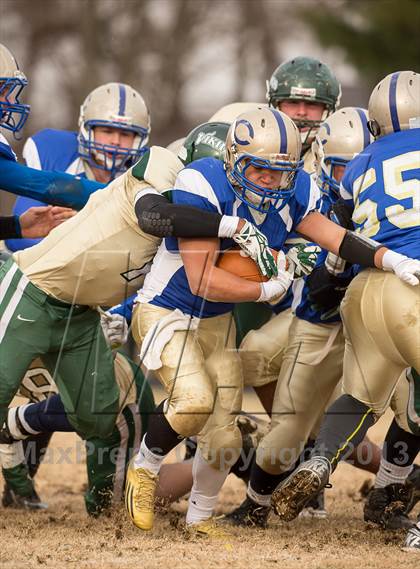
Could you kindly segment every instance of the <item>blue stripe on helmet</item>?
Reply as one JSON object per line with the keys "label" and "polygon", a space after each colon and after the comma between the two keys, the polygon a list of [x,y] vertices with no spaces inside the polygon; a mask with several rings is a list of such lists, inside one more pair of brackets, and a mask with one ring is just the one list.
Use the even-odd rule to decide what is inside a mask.
{"label": "blue stripe on helmet", "polygon": [[397,72],[392,75],[390,86],[389,95],[389,102],[392,124],[394,132],[397,132],[401,130],[398,115],[396,104],[396,95],[397,83],[400,73],[401,72]]}
{"label": "blue stripe on helmet", "polygon": [[119,109],[118,113],[120,116],[124,116],[126,107],[126,90],[124,85],[123,84],[119,84]]}
{"label": "blue stripe on helmet", "polygon": [[358,108],[356,108],[356,110],[360,118],[362,124],[363,132],[363,146],[364,148],[369,145],[370,141],[370,134],[368,128],[367,118],[366,115],[362,109]]}
{"label": "blue stripe on helmet", "polygon": [[279,126],[281,142],[279,154],[286,154],[287,152],[287,133],[286,126],[283,119],[281,115],[278,111],[271,109],[269,110],[272,112],[276,119],[278,126]]}

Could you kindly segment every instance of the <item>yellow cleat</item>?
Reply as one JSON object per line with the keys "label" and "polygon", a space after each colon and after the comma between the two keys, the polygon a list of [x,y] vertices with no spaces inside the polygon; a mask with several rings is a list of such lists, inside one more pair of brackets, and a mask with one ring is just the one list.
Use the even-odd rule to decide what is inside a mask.
{"label": "yellow cleat", "polygon": [[213,516],[198,523],[186,525],[185,532],[188,537],[199,537],[224,541],[226,546],[230,549],[231,545],[226,541],[233,536],[223,527],[219,524],[218,520],[224,516],[217,517]]}
{"label": "yellow cleat", "polygon": [[129,515],[135,526],[143,530],[147,531],[152,529],[154,518],[154,499],[158,476],[146,469],[142,468],[134,468],[134,458],[129,464],[127,472],[125,491],[125,504]]}

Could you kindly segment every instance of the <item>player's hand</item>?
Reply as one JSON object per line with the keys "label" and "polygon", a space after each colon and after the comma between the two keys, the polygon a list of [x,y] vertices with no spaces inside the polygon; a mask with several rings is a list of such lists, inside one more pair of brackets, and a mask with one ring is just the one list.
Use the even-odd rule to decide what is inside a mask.
{"label": "player's hand", "polygon": [[310,274],[314,268],[316,264],[318,256],[322,250],[319,246],[311,244],[300,243],[290,248],[286,255],[290,268],[289,270],[294,273],[295,279]]}
{"label": "player's hand", "polygon": [[21,215],[19,219],[22,237],[29,238],[38,238],[45,237],[55,227],[76,213],[72,209],[55,206],[39,206],[29,208],[26,212]]}
{"label": "player's hand", "polygon": [[275,277],[266,282],[261,283],[261,292],[260,296],[257,300],[257,302],[268,302],[273,305],[276,304],[282,300],[286,294],[290,286],[293,281],[293,275],[288,271],[282,271]]}
{"label": "player's hand", "polygon": [[334,276],[338,276],[344,272],[346,264],[346,261],[340,257],[330,252],[329,252],[326,258],[325,262],[325,266],[328,272]]}
{"label": "player's hand", "polygon": [[233,240],[240,246],[242,250],[256,262],[262,274],[270,278],[278,274],[277,264],[268,244],[266,236],[262,233],[253,225],[246,220],[241,229],[233,236]]}
{"label": "player's hand", "polygon": [[101,312],[101,325],[107,344],[113,349],[117,348],[126,343],[128,335],[128,325],[126,320],[121,314],[112,314],[108,312]]}
{"label": "player's hand", "polygon": [[420,261],[409,258],[393,251],[388,250],[385,253],[382,260],[383,269],[385,270],[392,271],[404,282],[412,286],[417,286],[420,282]]}

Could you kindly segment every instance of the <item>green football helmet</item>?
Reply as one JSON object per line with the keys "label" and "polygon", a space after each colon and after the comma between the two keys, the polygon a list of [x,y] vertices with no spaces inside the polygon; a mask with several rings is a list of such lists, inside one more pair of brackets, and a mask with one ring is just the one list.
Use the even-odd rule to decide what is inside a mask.
{"label": "green football helmet", "polygon": [[300,100],[323,103],[326,107],[321,120],[317,121],[305,119],[293,119],[300,130],[305,129],[302,133],[302,142],[304,146],[311,142],[322,122],[338,108],[341,95],[340,83],[327,65],[316,59],[308,57],[298,57],[279,65],[267,83],[266,99],[271,107],[278,109],[281,102],[287,100]]}
{"label": "green football helmet", "polygon": [[198,159],[206,157],[213,157],[223,161],[225,156],[226,140],[227,135],[230,125],[224,122],[208,122],[195,127],[188,135],[178,153],[180,160],[186,165]]}

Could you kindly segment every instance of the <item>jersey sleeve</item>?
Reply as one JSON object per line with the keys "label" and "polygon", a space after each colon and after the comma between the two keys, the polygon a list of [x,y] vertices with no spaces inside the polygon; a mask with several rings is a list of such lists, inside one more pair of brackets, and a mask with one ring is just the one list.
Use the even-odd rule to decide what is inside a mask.
{"label": "jersey sleeve", "polygon": [[175,186],[172,192],[172,203],[187,205],[203,210],[215,213],[222,214],[221,206],[211,185],[201,172],[192,168],[186,168],[179,173],[175,182]]}
{"label": "jersey sleeve", "polygon": [[56,171],[40,171],[17,163],[6,159],[0,154],[0,187],[4,190],[14,194],[19,195],[41,201],[48,204],[64,206],[79,209],[83,208],[92,193],[105,187],[105,185],[85,179],[80,179],[68,174]]}
{"label": "jersey sleeve", "polygon": [[322,204],[321,193],[314,179],[305,172],[303,170],[300,174],[300,178],[297,182],[297,188],[295,192],[295,198],[292,229],[294,230],[306,216],[313,212],[321,210]]}

